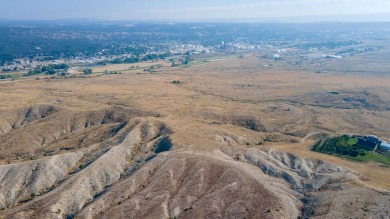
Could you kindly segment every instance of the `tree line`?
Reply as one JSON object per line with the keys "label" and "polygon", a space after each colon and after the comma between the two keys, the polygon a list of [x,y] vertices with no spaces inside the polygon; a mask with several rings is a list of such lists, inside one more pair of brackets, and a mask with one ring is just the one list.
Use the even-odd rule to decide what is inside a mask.
{"label": "tree line", "polygon": [[35,68],[28,71],[27,75],[35,75],[43,73],[50,75],[51,75],[55,74],[61,71],[66,71],[70,66],[66,64],[50,64],[46,66],[41,66],[35,67]]}

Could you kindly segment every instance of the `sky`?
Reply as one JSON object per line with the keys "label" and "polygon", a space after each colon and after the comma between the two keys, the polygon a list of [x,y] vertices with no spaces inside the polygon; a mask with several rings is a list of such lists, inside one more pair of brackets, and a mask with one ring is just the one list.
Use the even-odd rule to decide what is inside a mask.
{"label": "sky", "polygon": [[350,14],[390,14],[390,0],[136,0],[138,1],[130,0],[0,0],[0,19],[27,20],[41,20],[64,19],[87,18],[106,20],[184,20],[217,19],[272,18],[287,17],[345,15]]}

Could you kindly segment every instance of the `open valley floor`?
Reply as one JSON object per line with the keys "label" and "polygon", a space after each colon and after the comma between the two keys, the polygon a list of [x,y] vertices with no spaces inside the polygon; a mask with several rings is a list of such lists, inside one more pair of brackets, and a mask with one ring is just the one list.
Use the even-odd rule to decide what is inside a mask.
{"label": "open valley floor", "polygon": [[[33,77],[0,82],[0,218],[261,218],[388,218],[390,214],[390,168],[374,161],[358,162],[310,150],[316,141],[327,136],[350,134],[375,135],[384,140],[390,141],[390,76],[386,74],[371,75],[336,72],[315,73],[311,70],[286,69],[282,62],[265,59],[250,53],[240,56],[219,57],[208,61],[195,61],[187,66],[172,67],[168,61],[162,61],[151,71],[143,71],[123,64],[92,68],[95,74],[71,77]],[[153,62],[142,62],[138,66],[156,66]],[[121,72],[117,74],[103,74],[105,69]]]}

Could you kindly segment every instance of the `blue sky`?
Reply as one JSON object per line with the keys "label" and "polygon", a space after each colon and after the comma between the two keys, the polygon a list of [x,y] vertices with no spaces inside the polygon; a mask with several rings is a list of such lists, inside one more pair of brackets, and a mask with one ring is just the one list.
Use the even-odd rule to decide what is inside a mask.
{"label": "blue sky", "polygon": [[230,18],[259,18],[301,16],[318,15],[322,16],[344,14],[361,14],[390,13],[390,0],[223,0],[139,0],[135,1],[131,0],[0,0],[0,18],[11,19],[53,19],[76,18],[94,18],[108,20],[135,20],[178,19],[207,19]]}

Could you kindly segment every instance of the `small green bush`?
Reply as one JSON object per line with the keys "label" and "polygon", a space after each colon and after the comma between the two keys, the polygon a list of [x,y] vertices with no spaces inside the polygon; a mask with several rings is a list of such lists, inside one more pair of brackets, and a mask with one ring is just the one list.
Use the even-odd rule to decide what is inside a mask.
{"label": "small green bush", "polygon": [[83,73],[89,75],[87,74],[92,74],[92,69],[85,69],[84,68]]}

